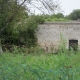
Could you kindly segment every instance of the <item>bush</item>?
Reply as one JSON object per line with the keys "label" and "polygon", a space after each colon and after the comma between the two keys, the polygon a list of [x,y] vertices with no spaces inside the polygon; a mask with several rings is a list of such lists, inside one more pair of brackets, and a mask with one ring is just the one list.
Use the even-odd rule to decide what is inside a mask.
{"label": "bush", "polygon": [[[44,22],[44,18],[45,17],[41,16],[36,15],[38,16],[32,15],[28,17],[27,18],[20,22],[16,22],[14,26],[11,28],[11,24],[9,29],[9,27],[5,29],[6,30],[2,33],[4,34],[2,41],[2,44],[6,46],[6,49],[9,49],[7,48],[8,44],[9,46],[12,45],[23,46],[24,45],[29,48],[36,45],[37,40],[35,35],[35,31],[37,28],[38,24],[42,24]],[[6,37],[5,35],[6,33]],[[7,44],[7,47],[6,45]]]}
{"label": "bush", "polygon": [[31,18],[36,21],[37,24],[43,24],[45,20],[44,16],[42,15],[32,15]]}

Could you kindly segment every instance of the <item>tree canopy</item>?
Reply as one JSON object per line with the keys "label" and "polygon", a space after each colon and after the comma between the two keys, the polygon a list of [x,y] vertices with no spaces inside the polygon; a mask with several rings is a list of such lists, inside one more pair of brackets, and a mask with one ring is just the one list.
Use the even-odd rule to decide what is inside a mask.
{"label": "tree canopy", "polygon": [[62,13],[59,13],[51,15],[52,18],[59,18],[57,19],[61,18],[64,18],[64,15]]}
{"label": "tree canopy", "polygon": [[76,20],[80,19],[80,9],[76,9],[72,11],[67,17],[72,20]]}

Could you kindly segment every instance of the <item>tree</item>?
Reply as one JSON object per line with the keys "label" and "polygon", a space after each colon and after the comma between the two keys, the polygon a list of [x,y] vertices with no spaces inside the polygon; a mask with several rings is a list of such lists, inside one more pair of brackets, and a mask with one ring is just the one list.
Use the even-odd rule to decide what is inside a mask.
{"label": "tree", "polygon": [[64,15],[62,13],[59,13],[51,15],[51,18],[64,18]]}
{"label": "tree", "polygon": [[77,10],[73,10],[67,17],[72,20],[76,20],[80,19],[80,9],[75,9]]}
{"label": "tree", "polygon": [[[20,0],[0,0],[0,36],[1,42],[4,38],[5,36],[6,38],[10,40],[9,38],[10,37],[12,37],[10,35],[13,33],[13,31],[12,33],[14,26],[13,28],[15,22],[16,23],[22,21],[22,20],[27,18],[26,15],[27,15],[25,11],[29,12],[28,11],[30,10],[29,6],[33,6],[38,9],[42,12],[44,13],[45,12],[44,9],[48,10],[48,12],[54,12],[57,8],[58,10],[58,4],[53,2],[53,0],[22,0],[24,1]],[[26,11],[24,6],[23,8],[24,2],[26,6],[26,10],[27,9]],[[9,37],[7,38],[6,35],[8,35]],[[38,2],[38,6],[37,4]],[[18,2],[20,3],[17,3]]]}
{"label": "tree", "polygon": [[[0,35],[1,43],[4,44],[8,42],[12,42],[14,40],[12,34],[13,34],[13,30],[14,26],[13,28],[14,24],[15,24],[20,21],[22,20],[20,19],[22,19],[25,17],[25,13],[27,17],[27,13],[25,11],[25,7],[23,6],[21,6],[23,3],[20,5],[18,4],[17,3],[15,0],[3,0],[1,1],[0,2]],[[22,17],[22,15],[23,15],[23,16]],[[15,37],[16,37],[16,36],[15,35]],[[11,40],[11,38],[12,38],[12,39]],[[1,49],[1,46],[0,48]],[[1,52],[2,52],[3,51],[1,51]]]}

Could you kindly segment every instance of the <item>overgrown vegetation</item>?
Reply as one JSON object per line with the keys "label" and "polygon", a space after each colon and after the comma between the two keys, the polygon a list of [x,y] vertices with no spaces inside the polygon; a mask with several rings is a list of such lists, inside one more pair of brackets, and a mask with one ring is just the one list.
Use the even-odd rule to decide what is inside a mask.
{"label": "overgrown vegetation", "polygon": [[[37,41],[35,34],[35,30],[37,29],[38,24],[41,24],[45,22],[46,21],[70,21],[61,13],[60,13],[49,15],[28,15],[28,5],[27,8],[27,12],[25,6],[21,6],[25,3],[25,1],[27,2],[26,5],[29,4],[30,4],[36,7],[37,7],[40,11],[41,7],[40,8],[35,5],[37,3],[32,4],[34,0],[22,0],[24,1],[20,4],[16,2],[19,0],[1,0],[0,3],[0,42],[1,40],[0,47],[1,50],[1,43],[3,47],[4,52],[5,51],[7,51],[3,54],[0,54],[0,80],[80,80],[79,73],[80,75],[80,62],[79,64],[80,58],[79,59],[80,53],[79,55],[80,51],[72,51],[74,50],[69,51],[64,48],[65,44],[63,43],[61,43],[59,50],[55,53],[57,54],[53,54],[53,48],[52,51],[51,50],[50,54],[44,53],[44,50],[39,47],[40,46],[35,46]],[[39,3],[41,2],[43,7],[45,8],[49,11],[52,12],[50,11],[54,12],[55,9],[57,9],[58,4],[51,4],[54,2],[51,0],[45,0],[47,1],[41,0],[37,1],[37,0],[35,1]],[[62,40],[64,39],[62,38],[61,38]],[[44,12],[43,10],[42,12]]]}
{"label": "overgrown vegetation", "polygon": [[79,80],[80,78],[79,76],[80,72],[80,62],[79,62],[80,60],[79,55],[80,57],[80,52],[79,50],[75,51],[72,48],[70,51],[65,48],[65,43],[64,45],[65,40],[62,34],[61,35],[61,40],[62,42],[59,48],[59,51],[56,52],[56,54],[50,53],[44,53],[43,48],[42,50],[39,46],[35,47],[28,48],[22,47],[22,48],[17,46],[15,47],[14,45],[14,49],[13,52],[9,53],[11,52],[7,52],[5,53],[0,55],[0,62],[1,60],[0,65],[1,65],[0,68],[0,79],[3,80],[7,79],[10,80],[15,80],[13,79],[18,80],[16,79],[23,80],[36,80],[34,79],[39,80],[48,80],[46,79],[53,80],[77,80],[75,79]]}
{"label": "overgrown vegetation", "polygon": [[[29,0],[25,0],[21,1],[21,5],[19,2],[18,4],[18,0],[1,0],[0,3],[0,39],[2,46],[4,50],[7,49],[11,50],[9,49],[11,48],[12,50],[13,45],[15,45],[19,46],[19,47],[24,45],[24,46],[28,47],[35,46],[36,44],[36,40],[37,42],[35,35],[35,29],[37,28],[38,24],[42,24],[44,21],[44,16],[42,15],[28,15],[28,11],[29,7],[27,5],[35,6],[38,10],[39,8],[38,6],[37,8],[36,2],[40,2],[45,9],[51,12],[53,12],[54,8],[55,8],[55,11],[56,10],[58,6],[58,4],[56,3],[51,5],[50,3],[53,2],[52,0],[50,1],[47,0],[47,2],[45,1],[35,1],[34,5],[33,3],[32,5],[33,1],[34,0],[27,1]],[[28,7],[26,7],[22,4],[26,3],[26,6]],[[57,6],[56,8],[55,7],[56,6]],[[42,12],[44,12],[43,10]]]}
{"label": "overgrown vegetation", "polygon": [[45,15],[44,17],[46,22],[68,22],[72,20],[69,19],[65,17],[67,16],[65,16],[61,13],[58,13],[50,15]]}
{"label": "overgrown vegetation", "polygon": [[[8,53],[10,52],[0,55],[0,80],[15,80],[13,79],[18,80],[16,79],[23,80],[48,80],[48,79],[51,80],[80,80],[80,62],[79,62],[80,60],[79,55],[80,57],[80,51],[76,52],[76,55],[74,51],[64,51],[61,55],[61,52],[58,53],[58,55],[46,54],[42,54],[41,50],[38,51],[36,55],[36,52],[35,54],[31,54],[31,51],[30,54],[25,53],[28,55],[22,54],[24,53],[20,54],[18,51],[18,54],[15,48],[15,53],[11,54],[13,53]],[[65,52],[67,53],[64,53]]]}
{"label": "overgrown vegetation", "polygon": [[12,49],[13,45],[21,46],[25,45],[24,46],[28,47],[35,46],[36,44],[37,39],[36,39],[35,35],[35,31],[37,28],[38,24],[42,24],[44,22],[44,18],[43,20],[42,16],[37,16],[33,15],[29,16],[28,13],[27,11],[26,13],[26,9],[25,6],[20,6],[19,3],[18,5],[16,1],[12,1],[6,0],[8,1],[1,1],[0,4],[1,4],[0,7],[1,8],[0,15],[0,31],[1,29],[0,34],[1,43],[3,47],[3,50],[8,49],[8,50]]}
{"label": "overgrown vegetation", "polygon": [[44,21],[44,19],[40,16],[36,17],[38,16],[29,16],[29,17],[20,22],[16,23],[13,27],[14,28],[9,29],[11,28],[6,28],[2,33],[2,38],[3,36],[2,40],[2,44],[6,46],[7,45],[6,49],[9,45],[12,45],[23,46],[23,45],[27,47],[35,46],[36,44],[37,38],[36,40],[35,31],[37,28],[38,24],[42,24]]}
{"label": "overgrown vegetation", "polygon": [[76,9],[74,10],[68,15],[67,16],[68,19],[75,20],[80,20],[80,9]]}

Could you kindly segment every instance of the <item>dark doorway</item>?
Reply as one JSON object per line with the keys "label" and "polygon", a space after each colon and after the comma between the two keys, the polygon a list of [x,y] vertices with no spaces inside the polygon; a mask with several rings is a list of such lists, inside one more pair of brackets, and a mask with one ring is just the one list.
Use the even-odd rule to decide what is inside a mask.
{"label": "dark doorway", "polygon": [[73,50],[77,50],[78,48],[78,40],[69,40],[69,49],[70,51],[72,47]]}

